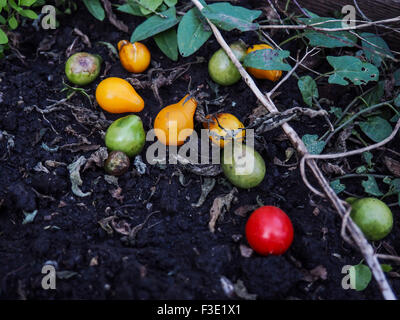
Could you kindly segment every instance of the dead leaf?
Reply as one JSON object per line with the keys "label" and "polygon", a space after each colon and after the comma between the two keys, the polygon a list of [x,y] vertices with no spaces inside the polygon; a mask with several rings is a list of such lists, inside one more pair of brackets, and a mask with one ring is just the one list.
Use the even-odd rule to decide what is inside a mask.
{"label": "dead leaf", "polygon": [[102,2],[104,6],[104,8],[107,14],[107,16],[111,24],[112,24],[121,31],[125,32],[127,33],[129,29],[128,28],[123,22],[117,19],[115,14],[113,13],[112,8],[111,2],[107,0],[102,0]]}
{"label": "dead leaf", "polygon": [[345,171],[341,166],[327,162],[321,165],[321,169],[327,174],[344,175],[347,173]]}
{"label": "dead leaf", "polygon": [[112,235],[114,232],[113,227],[109,224],[116,218],[115,214],[114,216],[107,217],[100,220],[98,222],[100,226],[103,230],[107,232],[107,234]]}
{"label": "dead leaf", "polygon": [[82,197],[86,197],[91,195],[91,192],[89,192],[83,193],[79,187],[82,186],[83,182],[80,175],[80,167],[86,163],[86,159],[83,155],[74,162],[70,164],[67,168],[69,171],[71,184],[72,186],[71,188],[73,193],[77,196]]}
{"label": "dead leaf", "polygon": [[245,245],[240,245],[239,247],[241,255],[242,256],[246,258],[247,258],[251,257],[254,251],[249,247]]}
{"label": "dead leaf", "polygon": [[257,296],[256,294],[249,294],[247,289],[244,284],[242,280],[238,279],[234,286],[234,290],[237,296],[240,298],[247,300],[256,300]]}
{"label": "dead leaf", "polygon": [[226,277],[225,276],[221,276],[220,279],[220,281],[222,289],[223,290],[227,297],[233,297],[234,293],[234,286],[232,282]]}
{"label": "dead leaf", "polygon": [[319,265],[313,269],[309,271],[304,270],[304,280],[308,282],[314,282],[318,280],[326,280],[328,275],[327,271],[325,267],[321,265]]}
{"label": "dead leaf", "polygon": [[87,162],[83,170],[83,172],[90,168],[93,168],[95,164],[98,167],[104,167],[104,164],[106,160],[108,157],[108,152],[106,147],[102,147],[98,149],[98,150],[91,154],[91,155],[87,161]]}
{"label": "dead leaf", "polygon": [[248,213],[253,211],[258,208],[258,205],[245,205],[238,208],[234,211],[234,214],[243,217],[247,217],[247,215]]}
{"label": "dead leaf", "polygon": [[224,214],[225,211],[229,211],[232,203],[236,197],[233,195],[239,191],[235,188],[233,188],[229,194],[215,198],[212,206],[210,210],[210,217],[209,226],[210,232],[214,233],[215,231],[215,225],[220,216]]}
{"label": "dead leaf", "polygon": [[388,170],[394,175],[398,177],[400,177],[400,162],[389,157],[385,156],[384,158],[384,162]]}
{"label": "dead leaf", "polygon": [[121,220],[117,222],[115,222],[115,219],[111,219],[111,224],[113,228],[116,232],[126,236],[130,234],[131,230],[131,225],[124,220]]}
{"label": "dead leaf", "polygon": [[81,37],[82,42],[84,42],[90,49],[92,46],[88,36],[81,31],[77,28],[74,28],[74,33],[75,33],[79,36]]}
{"label": "dead leaf", "polygon": [[192,203],[191,205],[194,207],[201,207],[205,201],[208,195],[213,189],[215,186],[216,182],[215,178],[213,178],[205,177],[203,182],[201,186],[201,194],[197,203]]}
{"label": "dead leaf", "polygon": [[90,262],[89,265],[92,266],[97,266],[98,264],[98,257],[96,256],[97,257],[93,257]]}
{"label": "dead leaf", "polygon": [[122,194],[122,188],[120,187],[117,188],[109,191],[112,197],[118,200],[122,203],[124,198],[124,196],[120,194]]}

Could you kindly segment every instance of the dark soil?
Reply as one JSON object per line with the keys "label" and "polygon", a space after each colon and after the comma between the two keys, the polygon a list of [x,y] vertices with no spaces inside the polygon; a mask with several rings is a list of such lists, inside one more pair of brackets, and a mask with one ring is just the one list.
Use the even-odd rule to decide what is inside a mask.
{"label": "dark soil", "polygon": [[[82,8],[74,16],[61,18],[58,30],[36,32],[29,24],[19,29],[19,51],[24,57],[24,63],[14,54],[0,61],[0,129],[14,136],[15,146],[7,152],[7,138],[0,139],[0,258],[0,298],[5,299],[121,299],[227,299],[220,282],[222,275],[234,283],[241,279],[249,293],[256,294],[259,299],[380,299],[381,295],[374,281],[362,292],[341,289],[342,266],[362,262],[362,256],[345,244],[340,235],[341,220],[328,204],[313,196],[304,185],[298,171],[272,164],[275,156],[283,160],[290,141],[277,139],[282,133],[279,128],[264,135],[265,145],[259,149],[267,164],[267,175],[259,188],[237,192],[238,200],[218,223],[214,235],[208,229],[209,211],[215,197],[229,192],[231,187],[219,183],[199,209],[192,206],[199,199],[202,177],[185,172],[189,186],[183,187],[178,179],[176,166],[170,165],[165,169],[148,165],[146,174],[139,176],[130,171],[119,178],[123,201],[113,198],[109,191],[116,188],[104,180],[104,169],[95,167],[82,173],[84,192],[92,191],[90,196],[81,198],[72,194],[67,167],[49,168],[49,173],[34,171],[36,163],[52,160],[69,164],[82,155],[88,158],[93,151],[72,150],[46,151],[41,143],[52,147],[79,142],[79,137],[66,127],[85,137],[94,145],[104,146],[101,131],[78,122],[68,108],[44,115],[28,108],[35,105],[42,109],[51,103],[47,99],[60,100],[66,95],[59,92],[63,87],[65,52],[77,36],[72,31],[76,27],[89,36],[93,45],[91,49],[78,40],[82,50],[99,53],[110,66],[106,76],[129,77],[118,61],[112,60],[106,47],[96,42],[105,41],[115,44],[121,39],[130,37],[108,23],[99,23]],[[282,256],[261,257],[255,254],[248,258],[241,256],[240,245],[248,245],[243,235],[247,218],[233,214],[242,205],[257,205],[257,198],[264,204],[280,206],[291,217],[295,230],[293,246]],[[171,85],[160,89],[160,95],[166,105],[176,102],[186,94],[190,75],[193,89],[201,85],[204,91],[215,97],[210,87],[206,63],[192,65],[186,74]],[[220,88],[220,94],[229,94],[224,107],[226,112],[231,112],[241,119],[246,119],[257,105],[256,99],[243,81],[229,88]],[[134,226],[143,222],[148,214],[155,211],[134,242],[129,244],[121,234],[109,235],[97,222],[113,214]],[[73,271],[72,276],[57,280],[57,290],[43,290],[41,270],[46,261],[53,261],[59,271]],[[282,109],[303,104],[294,78],[284,85],[275,101]],[[147,105],[140,114],[147,131],[161,107],[150,89],[138,90]],[[292,123],[299,134],[324,132],[328,127],[322,119],[303,119]],[[195,60],[195,56],[173,63],[163,56],[152,40],[146,41],[154,60],[166,69]],[[352,98],[352,88],[327,87],[323,94],[342,106]],[[384,241],[400,253],[398,208],[394,208],[395,221],[394,230]],[[85,96],[77,94],[69,101],[74,105],[89,108],[95,116],[101,114],[100,108],[90,104]],[[212,37],[197,55],[208,58],[219,46]],[[54,37],[55,43],[44,53],[35,53],[44,37]],[[327,276],[310,281],[309,272],[319,266],[325,267]],[[142,19],[120,14],[131,31]],[[38,209],[34,223],[23,224],[24,213]],[[247,33],[240,36],[248,43],[258,42],[257,34]],[[400,293],[400,279],[389,278],[394,290]],[[235,40],[240,34],[233,32],[225,35],[229,41]],[[93,97],[98,80],[87,87]],[[260,87],[266,91],[272,84],[259,81]],[[121,116],[104,113],[106,119],[114,120]],[[354,192],[362,195],[358,180]],[[398,146],[399,138],[390,145]],[[277,34],[276,41],[284,36]],[[376,152],[377,159],[383,155]]]}

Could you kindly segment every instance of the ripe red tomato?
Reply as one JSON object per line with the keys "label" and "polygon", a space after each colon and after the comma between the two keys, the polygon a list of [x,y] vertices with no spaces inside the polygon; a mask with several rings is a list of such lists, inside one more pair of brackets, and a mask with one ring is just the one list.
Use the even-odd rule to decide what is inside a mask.
{"label": "ripe red tomato", "polygon": [[290,246],[293,240],[293,235],[294,233],[291,221],[284,211],[274,206],[263,206],[253,212],[247,222],[245,229],[246,237],[248,242],[253,249],[253,250],[262,255],[279,255],[284,253]]}

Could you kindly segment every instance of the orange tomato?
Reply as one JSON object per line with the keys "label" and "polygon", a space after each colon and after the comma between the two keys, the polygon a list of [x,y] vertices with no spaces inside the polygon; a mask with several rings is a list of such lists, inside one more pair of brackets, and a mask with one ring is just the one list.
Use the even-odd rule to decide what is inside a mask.
{"label": "orange tomato", "polygon": [[194,127],[193,118],[197,105],[197,101],[187,95],[178,102],[178,103],[170,105],[162,109],[155,118],[154,125],[155,133],[159,141],[166,145],[171,145],[178,146],[183,144],[187,137],[191,135]]}
{"label": "orange tomato", "polygon": [[[227,113],[222,113],[213,117],[209,123],[203,123],[204,128],[209,129],[209,137],[214,144],[219,145],[222,149],[226,143],[232,142],[232,140],[242,141],[245,134],[245,130],[239,130],[245,127],[238,118],[231,114]],[[210,119],[210,114],[205,118]]]}
{"label": "orange tomato", "polygon": [[100,82],[96,89],[96,99],[100,107],[105,110],[111,113],[115,113],[138,112],[142,111],[144,107],[144,102],[140,95],[137,93],[130,83],[123,79],[115,77],[110,77],[105,79]]}
{"label": "orange tomato", "polygon": [[146,70],[150,64],[151,56],[150,52],[147,47],[143,44],[139,42],[131,43],[126,40],[120,40],[118,44],[119,55],[122,66],[128,71],[134,73],[140,73]]}
{"label": "orange tomato", "polygon": [[[280,70],[263,70],[249,67],[248,66],[247,71],[256,78],[259,79],[267,79],[272,81],[276,81],[280,79],[282,75],[282,71]],[[251,52],[263,49],[269,49],[274,50],[272,47],[266,44],[258,44],[252,46],[247,49],[247,55]]]}

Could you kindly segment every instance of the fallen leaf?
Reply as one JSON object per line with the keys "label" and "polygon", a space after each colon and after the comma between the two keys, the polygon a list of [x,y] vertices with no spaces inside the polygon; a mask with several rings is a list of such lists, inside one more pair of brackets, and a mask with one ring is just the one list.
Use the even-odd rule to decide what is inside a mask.
{"label": "fallen leaf", "polygon": [[254,251],[249,247],[245,245],[240,245],[239,247],[241,255],[242,256],[246,258],[247,258],[251,257]]}
{"label": "fallen leaf", "polygon": [[385,156],[384,158],[384,162],[388,170],[394,175],[398,177],[400,177],[400,162],[393,159],[389,157]]}
{"label": "fallen leaf", "polygon": [[234,214],[242,217],[246,217],[248,213],[253,211],[258,208],[258,205],[245,205],[238,208],[234,211]]}
{"label": "fallen leaf", "polygon": [[239,279],[235,284],[234,287],[235,292],[238,297],[247,300],[256,300],[257,296],[256,294],[249,294],[247,289],[244,284],[242,280]]}
{"label": "fallen leaf", "polygon": [[108,152],[106,147],[102,147],[97,150],[98,151],[93,152],[87,161],[83,170],[83,172],[90,168],[93,168],[95,164],[98,167],[104,167],[104,164],[108,157]]}
{"label": "fallen leaf", "polygon": [[122,194],[122,188],[120,187],[117,188],[109,191],[112,197],[120,201],[121,202],[123,202],[124,196],[120,194]]}
{"label": "fallen leaf", "polygon": [[235,198],[234,194],[237,193],[237,189],[233,188],[230,193],[223,196],[219,196],[215,198],[212,206],[210,210],[210,217],[209,226],[210,232],[214,233],[215,231],[215,225],[220,216],[226,211],[229,211],[232,203]]}
{"label": "fallen leaf", "polygon": [[91,192],[89,192],[83,193],[79,187],[82,186],[83,182],[80,175],[80,168],[86,163],[86,159],[83,155],[76,160],[76,161],[67,166],[70,175],[70,179],[72,186],[71,188],[73,193],[77,196],[81,197],[85,197],[91,195]]}
{"label": "fallen leaf", "polygon": [[216,182],[215,178],[213,178],[205,177],[203,182],[201,186],[201,194],[197,203],[192,203],[192,206],[195,207],[201,207],[205,201],[208,195],[213,189],[215,186]]}

